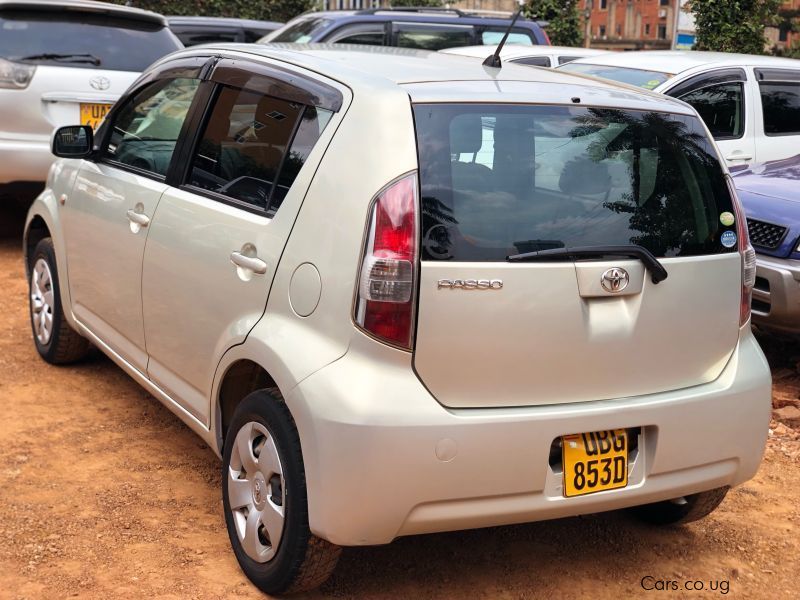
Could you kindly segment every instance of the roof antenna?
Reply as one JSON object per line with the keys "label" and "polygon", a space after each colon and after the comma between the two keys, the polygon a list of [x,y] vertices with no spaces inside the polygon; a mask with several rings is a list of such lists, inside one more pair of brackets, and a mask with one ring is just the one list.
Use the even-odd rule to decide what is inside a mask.
{"label": "roof antenna", "polygon": [[487,67],[500,68],[503,66],[500,58],[500,54],[504,45],[516,22],[524,9],[524,5],[523,1],[520,1],[520,8],[516,13],[504,35],[493,54],[487,57],[482,64]]}

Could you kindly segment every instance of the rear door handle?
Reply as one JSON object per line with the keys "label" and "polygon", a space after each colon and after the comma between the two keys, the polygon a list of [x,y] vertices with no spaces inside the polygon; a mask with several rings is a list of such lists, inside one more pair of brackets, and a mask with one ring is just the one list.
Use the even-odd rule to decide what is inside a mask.
{"label": "rear door handle", "polygon": [[230,259],[233,264],[243,269],[249,270],[257,274],[265,274],[267,271],[267,263],[257,257],[251,257],[247,256],[237,251],[233,251],[230,256]]}
{"label": "rear door handle", "polygon": [[733,154],[726,157],[727,162],[728,161],[743,160],[750,160],[752,159],[752,155],[740,154]]}
{"label": "rear door handle", "polygon": [[142,227],[147,227],[150,222],[150,218],[144,214],[137,212],[133,209],[129,209],[127,212],[127,217],[130,222],[138,225]]}

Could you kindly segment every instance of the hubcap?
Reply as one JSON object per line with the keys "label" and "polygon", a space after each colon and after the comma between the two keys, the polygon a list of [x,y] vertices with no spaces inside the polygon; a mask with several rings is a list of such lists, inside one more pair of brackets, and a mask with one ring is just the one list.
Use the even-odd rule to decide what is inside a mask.
{"label": "hubcap", "polygon": [[273,558],[279,546],[284,526],[285,486],[282,468],[274,440],[266,427],[256,422],[249,422],[240,429],[235,438],[228,470],[227,485],[230,508],[238,537],[246,554],[252,559],[261,563],[267,562]]}
{"label": "hubcap", "polygon": [[53,321],[54,293],[52,276],[49,265],[43,258],[39,258],[34,265],[31,276],[30,295],[31,303],[30,303],[32,322],[35,335],[40,344],[45,345],[50,341],[52,335]]}

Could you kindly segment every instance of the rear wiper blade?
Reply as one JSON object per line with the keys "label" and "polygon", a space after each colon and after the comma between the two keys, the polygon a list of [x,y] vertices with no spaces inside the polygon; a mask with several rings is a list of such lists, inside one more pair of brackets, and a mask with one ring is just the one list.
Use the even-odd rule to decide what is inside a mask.
{"label": "rear wiper blade", "polygon": [[66,54],[45,53],[39,54],[22,57],[16,60],[24,61],[27,60],[52,60],[68,62],[81,62],[93,64],[98,67],[101,63],[101,60],[97,57],[91,54]]}
{"label": "rear wiper blade", "polygon": [[645,248],[637,245],[626,245],[610,246],[594,246],[563,248],[556,248],[511,255],[506,258],[508,262],[524,262],[549,259],[564,256],[575,258],[582,258],[612,256],[625,256],[639,259],[650,272],[652,283],[657,284],[668,277],[667,271],[654,255]]}

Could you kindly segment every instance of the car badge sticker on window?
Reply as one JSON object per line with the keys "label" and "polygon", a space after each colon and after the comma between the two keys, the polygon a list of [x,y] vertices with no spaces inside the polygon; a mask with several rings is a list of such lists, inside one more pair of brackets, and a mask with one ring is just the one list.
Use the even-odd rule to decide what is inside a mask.
{"label": "car badge sticker on window", "polygon": [[732,231],[728,230],[723,232],[720,239],[722,245],[727,248],[731,248],[735,246],[737,241],[737,235]]}
{"label": "car badge sticker on window", "polygon": [[720,214],[720,220],[721,224],[728,227],[733,225],[735,221],[735,217],[734,217],[733,213],[727,211]]}

